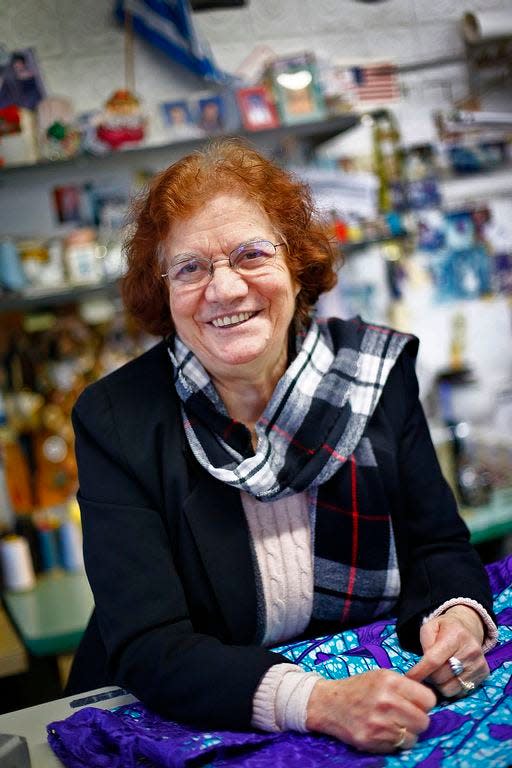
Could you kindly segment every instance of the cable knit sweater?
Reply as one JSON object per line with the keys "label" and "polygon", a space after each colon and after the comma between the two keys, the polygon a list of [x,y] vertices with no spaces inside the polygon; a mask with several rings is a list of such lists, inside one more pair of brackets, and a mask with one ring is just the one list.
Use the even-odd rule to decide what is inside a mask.
{"label": "cable knit sweater", "polygon": [[[261,582],[264,632],[262,644],[268,646],[294,638],[305,630],[310,620],[313,601],[313,545],[307,493],[297,494],[272,502],[261,502],[241,491],[241,500],[251,536],[254,554]],[[320,677],[315,673],[303,671],[293,664],[279,664],[271,667],[261,680],[253,699],[252,726],[268,731],[294,730],[306,732],[307,705],[312,689]],[[462,597],[458,597],[440,606],[427,620],[456,604],[467,604],[479,613],[487,629],[483,650],[488,651],[496,642],[497,630],[489,615],[480,604]]]}

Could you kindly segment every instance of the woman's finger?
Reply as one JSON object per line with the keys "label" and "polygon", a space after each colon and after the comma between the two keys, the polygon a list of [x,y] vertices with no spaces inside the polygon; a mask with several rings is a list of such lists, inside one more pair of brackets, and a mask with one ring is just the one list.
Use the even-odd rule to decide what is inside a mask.
{"label": "woman's finger", "polygon": [[472,664],[476,667],[479,659],[483,658],[480,645],[473,634],[461,621],[451,616],[442,616],[426,623],[420,630],[420,641],[424,650],[424,656],[417,664],[408,671],[407,676],[411,679],[419,681],[427,679],[437,683],[447,681],[450,676],[448,661],[450,657],[456,657],[466,665]]}
{"label": "woman's finger", "polygon": [[470,639],[467,646],[457,650],[450,658],[455,658],[462,663],[463,668],[459,675],[455,674],[448,660],[436,669],[432,669],[436,663],[435,659],[430,667],[417,665],[409,671],[408,676],[415,680],[418,675],[428,672],[428,679],[442,695],[449,698],[472,692],[465,687],[464,683],[476,686],[481,684],[489,674],[489,668],[481,649],[475,646],[474,640]]}

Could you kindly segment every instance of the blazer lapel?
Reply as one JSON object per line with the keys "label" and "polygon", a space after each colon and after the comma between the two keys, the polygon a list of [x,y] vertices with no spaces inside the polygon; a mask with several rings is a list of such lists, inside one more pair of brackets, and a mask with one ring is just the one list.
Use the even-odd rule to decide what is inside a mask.
{"label": "blazer lapel", "polygon": [[248,529],[238,491],[215,479],[202,469],[199,480],[184,503],[184,511],[226,622],[233,637],[239,643],[254,643],[256,632],[257,605],[256,582]]}

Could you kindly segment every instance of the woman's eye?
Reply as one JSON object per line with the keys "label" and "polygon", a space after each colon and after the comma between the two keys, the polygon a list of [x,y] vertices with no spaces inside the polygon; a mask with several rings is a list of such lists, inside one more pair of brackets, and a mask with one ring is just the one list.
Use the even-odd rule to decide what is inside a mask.
{"label": "woman's eye", "polygon": [[239,254],[238,260],[239,266],[252,266],[263,263],[263,262],[270,257],[264,251],[257,249],[251,249],[243,252]]}
{"label": "woman's eye", "polygon": [[174,270],[174,275],[175,279],[186,279],[192,276],[196,276],[203,273],[206,269],[205,264],[198,260],[190,260],[177,265]]}
{"label": "woman's eye", "polygon": [[182,266],[182,271],[189,273],[192,273],[196,271],[200,268],[200,265],[196,262],[189,262]]}

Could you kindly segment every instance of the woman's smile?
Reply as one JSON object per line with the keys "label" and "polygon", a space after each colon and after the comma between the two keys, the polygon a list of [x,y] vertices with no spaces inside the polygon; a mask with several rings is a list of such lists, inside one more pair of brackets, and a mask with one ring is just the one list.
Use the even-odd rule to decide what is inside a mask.
{"label": "woman's smile", "polygon": [[227,314],[216,318],[209,322],[216,328],[227,328],[240,325],[246,322],[256,316],[257,312],[252,312],[246,311],[233,314]]}

